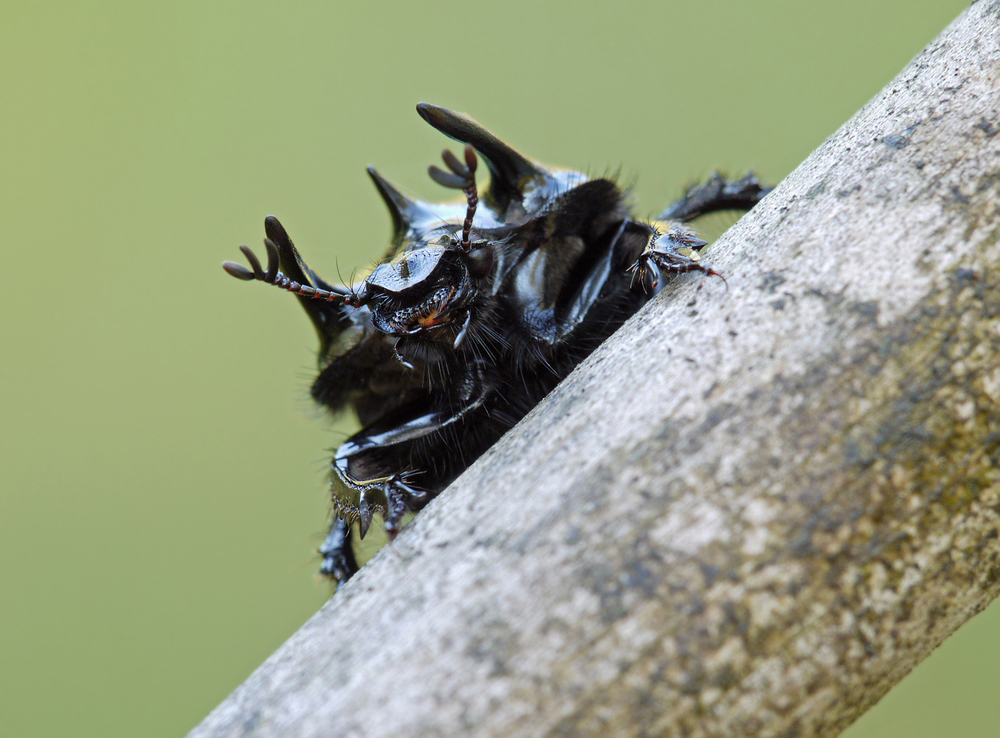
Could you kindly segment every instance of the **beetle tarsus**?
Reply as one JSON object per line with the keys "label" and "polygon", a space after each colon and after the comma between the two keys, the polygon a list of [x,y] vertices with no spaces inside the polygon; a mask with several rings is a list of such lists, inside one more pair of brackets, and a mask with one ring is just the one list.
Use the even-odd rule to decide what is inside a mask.
{"label": "beetle tarsus", "polygon": [[328,534],[318,550],[322,558],[322,562],[320,570],[321,575],[333,581],[344,582],[356,573],[359,569],[351,545],[351,527],[344,519],[337,518],[332,525]]}

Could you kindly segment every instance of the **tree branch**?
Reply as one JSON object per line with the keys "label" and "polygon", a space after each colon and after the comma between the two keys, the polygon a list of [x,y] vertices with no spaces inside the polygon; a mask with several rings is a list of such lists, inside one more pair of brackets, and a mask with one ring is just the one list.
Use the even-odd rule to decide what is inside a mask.
{"label": "tree branch", "polygon": [[834,735],[853,721],[957,627],[1000,592],[1000,135],[1000,0],[981,0],[966,11],[881,92],[715,245],[706,259],[730,284],[686,275],[630,322],[424,512],[194,730],[193,735],[436,735],[493,734]]}

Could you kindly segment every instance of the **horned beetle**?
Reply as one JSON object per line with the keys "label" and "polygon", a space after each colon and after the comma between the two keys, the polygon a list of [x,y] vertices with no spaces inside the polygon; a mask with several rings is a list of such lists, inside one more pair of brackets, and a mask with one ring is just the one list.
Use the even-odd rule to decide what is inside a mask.
{"label": "horned beetle", "polygon": [[[420,510],[518,421],[590,353],[662,288],[663,277],[693,271],[719,276],[697,258],[705,243],[683,224],[711,211],[750,209],[768,192],[751,173],[733,182],[714,174],[706,184],[692,187],[652,223],[632,216],[621,188],[609,178],[589,179],[580,172],[550,169],[528,159],[467,116],[422,102],[416,109],[423,119],[443,134],[466,145],[462,159],[444,150],[445,170],[431,166],[428,173],[438,185],[465,193],[463,204],[436,204],[405,197],[373,168],[367,170],[389,211],[393,230],[389,255],[362,280],[344,287],[325,282],[306,265],[276,217],[265,218],[266,268],[247,246],[240,247],[251,268],[230,261],[222,264],[229,274],[243,280],[259,280],[295,293],[319,334],[319,371],[310,391],[315,401],[332,411],[352,407],[363,427],[338,447],[331,463],[333,512],[329,533],[320,548],[324,576],[343,583],[358,570],[352,546],[352,527],[363,539],[375,515],[381,516],[390,540],[397,534],[404,512]],[[475,176],[481,156],[491,177],[480,199]]]}

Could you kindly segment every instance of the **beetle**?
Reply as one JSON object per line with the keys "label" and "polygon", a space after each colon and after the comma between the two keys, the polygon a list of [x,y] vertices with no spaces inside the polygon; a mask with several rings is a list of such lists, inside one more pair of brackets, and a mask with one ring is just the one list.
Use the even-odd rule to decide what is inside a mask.
{"label": "beetle", "polygon": [[[393,235],[387,255],[365,278],[346,286],[323,281],[304,261],[275,216],[265,218],[266,267],[247,246],[240,247],[251,267],[227,261],[222,267],[236,279],[262,281],[295,293],[319,334],[318,373],[310,391],[316,402],[332,411],[352,408],[363,428],[338,446],[331,463],[332,515],[328,534],[320,547],[322,575],[342,584],[359,569],[351,543],[354,532],[363,539],[377,514],[392,541],[406,511],[419,511],[517,422],[617,328],[662,289],[665,278],[688,272],[721,276],[700,262],[698,252],[706,245],[684,223],[712,211],[751,209],[768,191],[752,173],[732,182],[715,173],[705,184],[694,186],[650,223],[632,216],[622,188],[610,178],[589,178],[577,171],[550,169],[527,158],[466,115],[421,102],[417,113],[439,132],[466,145],[462,159],[445,149],[443,169],[431,166],[428,173],[438,185],[464,193],[464,202],[439,204],[406,197],[371,167],[367,170],[390,214]],[[476,179],[479,157],[491,176],[481,198]]]}

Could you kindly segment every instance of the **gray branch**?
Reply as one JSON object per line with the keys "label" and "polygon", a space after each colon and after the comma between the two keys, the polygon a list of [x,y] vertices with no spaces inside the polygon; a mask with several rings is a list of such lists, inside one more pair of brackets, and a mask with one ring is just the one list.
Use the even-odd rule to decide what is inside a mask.
{"label": "gray branch", "polygon": [[710,250],[705,259],[729,281],[685,275],[630,322],[424,512],[195,729],[193,735],[335,736],[476,735],[834,735],[858,717],[947,636],[1000,592],[1000,114],[1000,0],[979,0],[929,45],[906,69]]}

